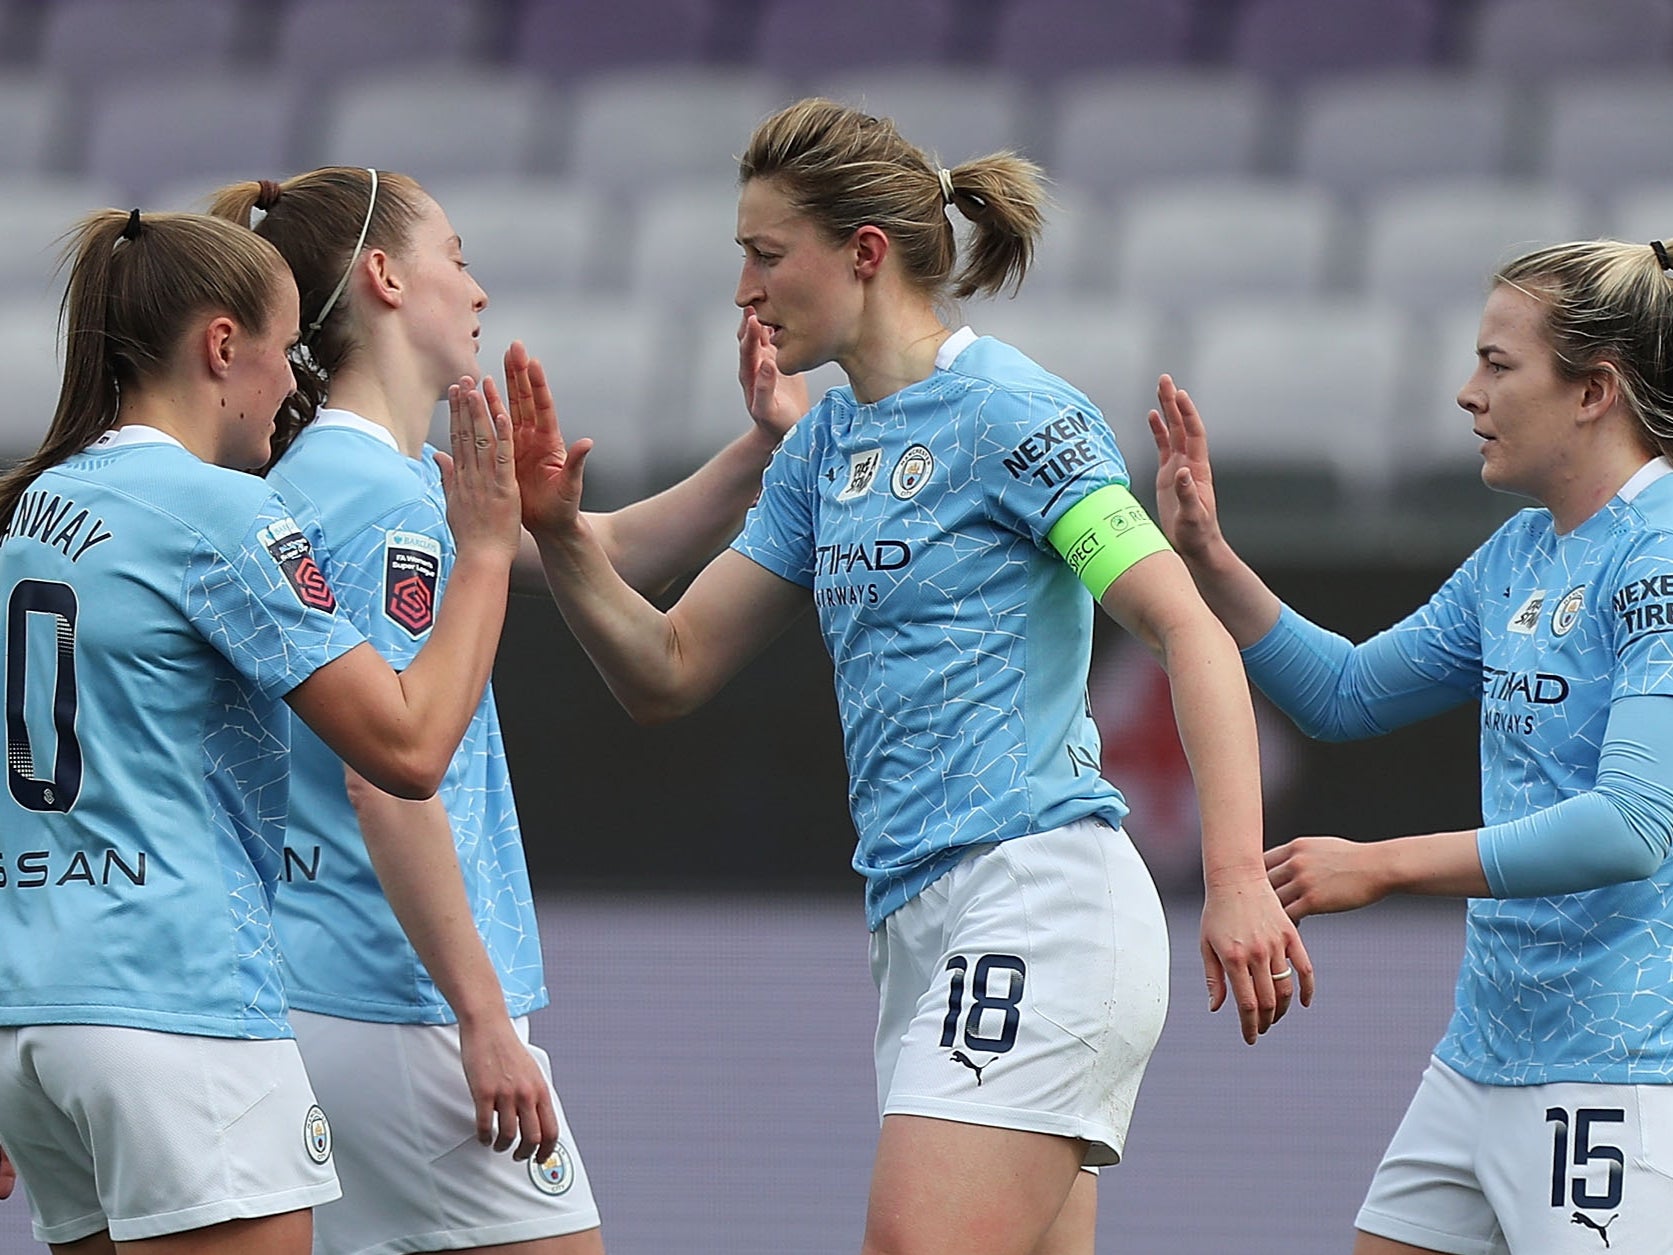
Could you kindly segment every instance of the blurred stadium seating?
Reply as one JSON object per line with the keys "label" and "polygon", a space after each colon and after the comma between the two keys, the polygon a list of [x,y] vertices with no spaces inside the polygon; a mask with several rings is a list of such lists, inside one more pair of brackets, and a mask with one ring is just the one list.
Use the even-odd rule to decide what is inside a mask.
{"label": "blurred stadium seating", "polygon": [[[1124,440],[1142,439],[1143,389],[1113,382],[1211,366],[1223,348],[1229,311],[1279,301],[1301,327],[1370,307],[1398,345],[1374,371],[1291,412],[1318,426],[1310,442],[1254,421],[1257,389],[1213,389],[1223,465],[1272,469],[1356,432],[1353,445],[1312,457],[1334,482],[1319,508],[1393,509],[1364,486],[1430,478],[1455,456],[1466,479],[1473,465],[1467,438],[1415,439],[1461,427],[1435,363],[1468,360],[1433,343],[1437,327],[1461,335],[1493,264],[1531,244],[1580,235],[1673,233],[1673,146],[1649,141],[1673,110],[1673,0],[1385,0],[1373,6],[1313,0],[879,0],[836,6],[817,0],[419,0],[0,0],[0,297],[10,326],[53,313],[52,240],[83,210],[106,202],[183,207],[230,177],[272,177],[333,160],[411,171],[452,210],[490,295],[525,321],[491,317],[495,336],[523,335],[537,353],[581,364],[576,347],[541,341],[622,310],[626,328],[659,328],[641,355],[655,366],[599,420],[624,434],[616,456],[640,462],[615,478],[624,492],[680,469],[727,429],[713,333],[732,319],[731,163],[756,118],[799,93],[821,91],[897,118],[906,134],[949,162],[1012,145],[1046,166],[1057,203],[1035,275],[1013,304],[972,302],[965,316],[1055,356],[1110,414]],[[1319,343],[1277,334],[1262,341],[1263,379],[1304,381],[1329,368]],[[26,449],[51,405],[37,362],[0,438],[0,457]],[[585,426],[591,390],[577,382],[566,411]],[[1288,494],[1275,516],[1300,519]]]}

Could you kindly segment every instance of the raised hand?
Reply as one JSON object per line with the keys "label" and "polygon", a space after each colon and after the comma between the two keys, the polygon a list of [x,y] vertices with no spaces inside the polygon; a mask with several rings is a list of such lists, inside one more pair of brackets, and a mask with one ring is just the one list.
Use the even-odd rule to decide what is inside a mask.
{"label": "raised hand", "polygon": [[808,388],[801,374],[783,375],[777,369],[776,350],[771,343],[771,333],[758,321],[752,308],[744,311],[739,328],[739,379],[749,414],[756,424],[777,441],[810,409]]}
{"label": "raised hand", "polygon": [[588,438],[567,446],[558,422],[556,407],[542,365],[528,354],[521,342],[514,341],[505,354],[504,364],[515,455],[516,476],[521,496],[523,526],[536,533],[573,523],[579,514],[582,491],[582,466],[593,444]]}
{"label": "raised hand", "polygon": [[466,375],[448,389],[451,457],[439,456],[447,502],[448,524],[461,550],[474,545],[502,547],[508,559],[515,556],[521,541],[520,508],[510,421],[489,380],[486,384],[497,400],[491,412],[488,396]]}
{"label": "raised hand", "polygon": [[1199,413],[1187,393],[1177,388],[1171,377],[1163,374],[1158,381],[1158,410],[1149,411],[1148,422],[1159,455],[1156,488],[1159,523],[1172,546],[1188,561],[1202,559],[1221,538],[1205,429]]}

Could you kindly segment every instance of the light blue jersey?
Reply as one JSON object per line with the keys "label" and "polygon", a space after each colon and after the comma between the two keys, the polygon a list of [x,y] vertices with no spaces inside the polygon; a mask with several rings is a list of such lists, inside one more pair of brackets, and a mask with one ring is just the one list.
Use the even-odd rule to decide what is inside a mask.
{"label": "light blue jersey", "polygon": [[811,590],[833,666],[850,780],[850,808],[859,839],[853,865],[867,880],[867,915],[871,929],[948,869],[970,846],[1007,840],[1100,814],[1118,826],[1127,811],[1120,794],[1099,776],[1100,744],[1085,695],[1095,609],[1089,595],[1046,539],[1053,524],[1085,495],[1128,476],[1111,431],[1089,399],[1006,345],[963,329],[943,344],[932,376],[874,404],[859,405],[849,387],[833,389],[790,434],[766,474],[763,491],[733,547],[766,569]]}
{"label": "light blue jersey", "polygon": [[[426,447],[420,461],[403,456],[386,430],[343,410],[324,410],[283,456],[269,477],[309,538],[346,614],[398,671],[410,664],[427,638],[456,553],[433,449]],[[379,886],[346,791],[342,762],[316,737],[299,727],[293,746],[293,778],[285,870],[276,910],[293,1005],[307,1011],[363,1020],[402,1023],[448,1023],[457,1019],[410,944]],[[500,977],[510,1015],[519,1017],[547,1004],[536,918],[492,688],[488,689],[437,791],[447,809],[477,930]]]}
{"label": "light blue jersey", "polygon": [[[1600,760],[1673,763],[1673,744],[1631,744],[1615,718],[1623,707],[1641,712],[1629,725],[1668,740],[1661,702],[1673,696],[1673,477],[1660,459],[1651,462],[1591,519],[1562,536],[1545,510],[1524,510],[1501,527],[1420,610],[1370,641],[1344,654],[1329,681],[1300,676],[1291,645],[1309,629],[1289,618],[1244,654],[1253,679],[1310,731],[1327,735],[1370,735],[1474,697],[1480,699],[1483,844],[1490,882],[1511,876],[1490,857],[1496,836],[1514,834],[1559,812],[1602,819],[1561,830],[1571,844],[1615,840],[1610,808],[1576,809],[1602,790],[1631,808],[1638,790],[1601,785]],[[1661,861],[1652,875],[1573,893],[1471,900],[1454,1016],[1436,1055],[1461,1074],[1485,1084],[1673,1082],[1673,862]],[[1647,778],[1642,796],[1654,812],[1666,782]],[[1667,827],[1646,813],[1639,828]],[[1584,870],[1590,851],[1579,850],[1574,864]]]}
{"label": "light blue jersey", "polygon": [[270,488],[255,477],[205,464],[160,431],[128,426],[39,476],[21,498],[0,550],[8,788],[0,806],[0,1024],[95,1023],[237,1039],[289,1037],[282,972],[270,918],[286,809],[286,744],[291,721],[282,696],[363,639],[340,614],[300,532]]}

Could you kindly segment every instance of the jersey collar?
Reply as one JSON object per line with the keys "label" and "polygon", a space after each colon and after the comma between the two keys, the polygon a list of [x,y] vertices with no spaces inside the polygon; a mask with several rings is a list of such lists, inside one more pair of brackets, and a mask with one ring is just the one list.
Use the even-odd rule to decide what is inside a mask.
{"label": "jersey collar", "polygon": [[1665,457],[1658,456],[1650,460],[1629,478],[1616,494],[1625,502],[1630,502],[1653,483],[1673,471],[1673,467]]}
{"label": "jersey collar", "polygon": [[979,337],[967,324],[952,333],[942,344],[938,350],[935,359],[935,368],[942,370],[950,369],[955,359]]}
{"label": "jersey collar", "polygon": [[399,446],[394,436],[387,428],[350,411],[342,409],[322,408],[318,412],[311,426],[315,428],[343,428],[358,431],[380,441],[399,453]]}
{"label": "jersey collar", "polygon": [[185,450],[184,445],[175,437],[159,429],[141,424],[128,424],[120,427],[109,429],[97,438],[88,448],[102,450],[144,444],[168,444]]}

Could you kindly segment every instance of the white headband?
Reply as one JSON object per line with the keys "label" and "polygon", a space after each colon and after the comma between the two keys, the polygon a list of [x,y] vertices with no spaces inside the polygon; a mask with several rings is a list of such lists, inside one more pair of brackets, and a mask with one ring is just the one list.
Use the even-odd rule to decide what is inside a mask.
{"label": "white headband", "polygon": [[375,168],[366,168],[370,178],[370,191],[367,210],[356,244],[344,273],[315,320],[310,325],[303,340],[311,340],[326,319],[347,286],[367,236],[375,207],[378,188],[378,176]]}

